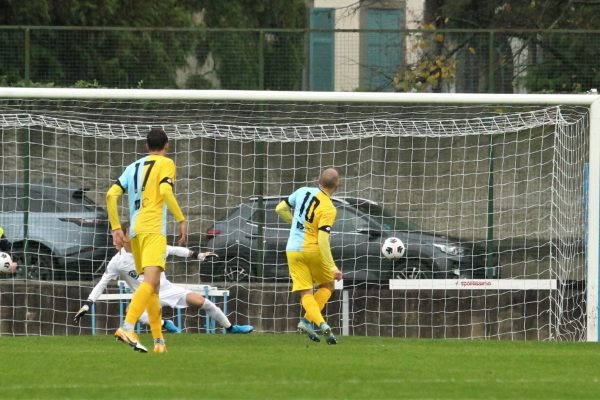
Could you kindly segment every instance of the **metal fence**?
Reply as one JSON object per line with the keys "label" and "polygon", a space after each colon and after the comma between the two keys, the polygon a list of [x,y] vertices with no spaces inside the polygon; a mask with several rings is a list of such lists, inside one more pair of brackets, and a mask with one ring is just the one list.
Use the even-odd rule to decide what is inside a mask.
{"label": "metal fence", "polygon": [[552,31],[522,30],[354,30],[210,29],[72,27],[1,26],[0,31],[0,86],[49,86],[70,87],[151,88],[295,90],[378,91],[401,91],[531,93],[549,92],[560,93],[582,92],[598,86],[600,74],[596,64],[600,50],[600,31],[556,30]]}

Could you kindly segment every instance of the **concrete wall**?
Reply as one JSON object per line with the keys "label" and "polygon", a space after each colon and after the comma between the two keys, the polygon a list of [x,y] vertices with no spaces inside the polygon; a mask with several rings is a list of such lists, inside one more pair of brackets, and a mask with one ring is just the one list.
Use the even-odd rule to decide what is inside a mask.
{"label": "concrete wall", "polygon": [[[286,195],[302,184],[314,184],[320,170],[329,165],[340,169],[343,178],[339,193],[364,197],[383,202],[390,211],[428,230],[466,238],[485,238],[487,234],[489,159],[488,137],[461,136],[441,138],[398,137],[326,142],[269,143],[264,146],[263,195]],[[226,209],[262,191],[256,182],[261,171],[255,168],[259,157],[253,142],[200,139],[183,139],[172,143],[171,154],[178,166],[176,190],[185,212],[190,216],[192,232],[201,232],[225,214]],[[553,179],[553,135],[529,133],[506,134],[494,143],[494,206],[495,238],[550,237],[550,216]],[[100,204],[104,204],[104,194],[127,165],[143,155],[143,142],[129,139],[114,139],[110,140],[73,136],[47,129],[31,131],[31,143],[27,145],[31,155],[30,174],[32,182],[52,181],[60,185],[79,185],[91,188],[89,195]],[[21,181],[24,177],[21,137],[13,131],[3,131],[0,151],[3,182]]]}
{"label": "concrete wall", "polygon": [[[556,335],[556,330],[550,326],[556,322],[557,301],[546,291],[516,291],[499,293],[473,290],[455,291],[396,291],[363,287],[349,290],[349,321],[350,335],[389,336],[411,338],[484,338],[518,340],[543,340]],[[80,305],[80,299],[87,297],[90,287],[52,283],[1,281],[0,286],[0,335],[68,335],[91,334],[91,320],[87,317],[80,327],[73,325],[72,318]],[[301,307],[286,285],[268,287],[258,286],[233,286],[228,304],[230,320],[235,323],[252,323],[259,332],[295,332]],[[583,298],[575,293],[570,297],[562,323],[570,331],[564,331],[563,339],[581,339],[583,332]],[[97,334],[111,334],[119,325],[119,303],[97,302]],[[326,310],[328,320],[337,332],[341,332],[341,292],[336,290]],[[190,309],[185,315],[184,326],[187,332],[204,332],[204,316]],[[172,310],[165,308],[164,314],[168,319],[174,315]]]}

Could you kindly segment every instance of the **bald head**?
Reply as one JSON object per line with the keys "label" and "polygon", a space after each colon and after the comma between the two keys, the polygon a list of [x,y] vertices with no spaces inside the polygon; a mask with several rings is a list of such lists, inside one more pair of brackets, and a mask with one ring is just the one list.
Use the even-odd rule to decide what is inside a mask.
{"label": "bald head", "polygon": [[339,185],[339,175],[337,171],[333,168],[327,168],[321,172],[319,179],[319,186],[331,194],[336,191]]}

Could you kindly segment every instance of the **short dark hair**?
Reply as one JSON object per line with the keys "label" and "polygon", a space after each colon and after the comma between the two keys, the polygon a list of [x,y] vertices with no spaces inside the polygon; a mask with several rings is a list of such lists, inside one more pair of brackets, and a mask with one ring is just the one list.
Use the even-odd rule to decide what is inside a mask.
{"label": "short dark hair", "polygon": [[159,151],[163,149],[168,142],[168,138],[166,134],[162,128],[151,128],[147,136],[147,145],[149,151]]}

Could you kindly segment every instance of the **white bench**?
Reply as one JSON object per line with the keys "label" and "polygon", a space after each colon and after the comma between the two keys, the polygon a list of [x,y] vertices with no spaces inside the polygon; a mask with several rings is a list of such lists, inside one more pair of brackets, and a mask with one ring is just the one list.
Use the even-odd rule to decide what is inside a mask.
{"label": "white bench", "polygon": [[[212,302],[216,302],[217,297],[223,297],[223,312],[227,315],[227,303],[230,292],[213,286],[201,284],[177,284],[177,285],[193,292],[201,294],[206,298],[210,299]],[[126,308],[128,303],[134,295],[124,281],[118,280],[119,293],[107,294],[103,294],[98,297],[97,301],[119,301],[119,325],[123,323]],[[216,333],[216,322],[206,314],[205,323],[205,328],[207,333]],[[90,310],[92,335],[96,334],[95,309],[95,304],[93,303]],[[177,312],[177,326],[181,329],[182,325],[181,308],[176,308]],[[140,331],[140,325],[138,322],[137,327],[138,334]]]}

